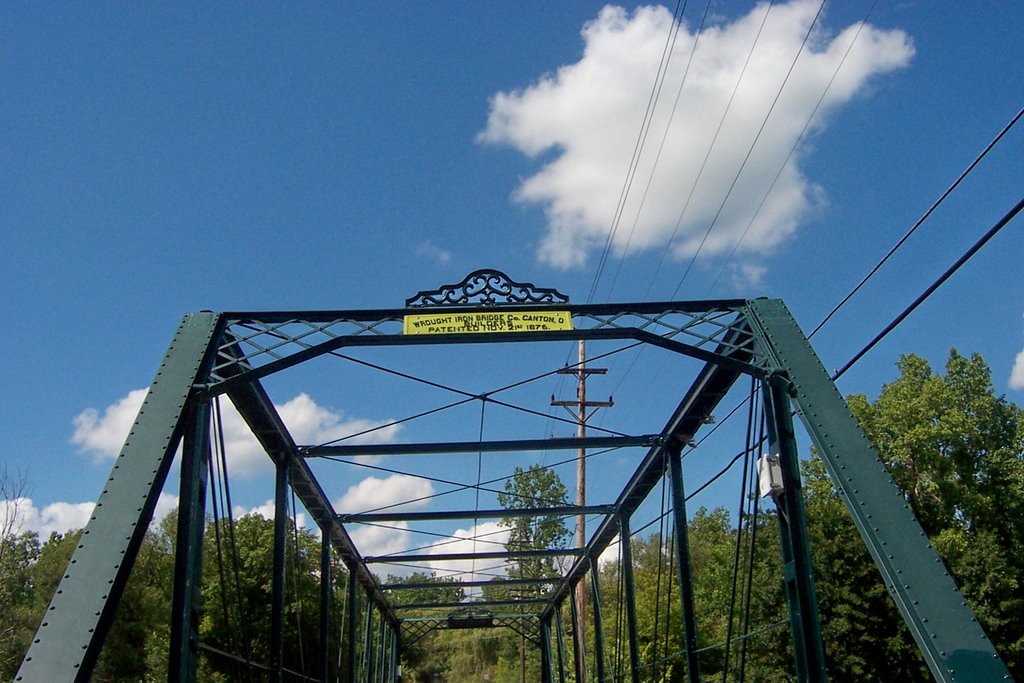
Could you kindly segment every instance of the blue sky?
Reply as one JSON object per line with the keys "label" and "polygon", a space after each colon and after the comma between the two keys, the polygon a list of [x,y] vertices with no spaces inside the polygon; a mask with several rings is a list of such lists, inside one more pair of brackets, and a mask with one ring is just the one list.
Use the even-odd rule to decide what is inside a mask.
{"label": "blue sky", "polygon": [[[0,464],[27,477],[32,528],[61,530],[83,518],[108,472],[112,448],[148,383],[184,311],[399,307],[407,297],[487,267],[587,300],[671,25],[671,9],[590,3],[442,3],[392,4],[129,5],[112,3],[7,5],[0,12],[0,282],[4,318]],[[774,108],[772,102],[818,5],[814,1],[773,5],[714,147],[710,144],[768,6],[715,2],[693,51],[705,4],[689,3],[595,301],[764,296],[784,298],[805,330],[811,330],[1023,105],[1024,11],[1018,3],[881,2],[843,59],[870,2],[829,3]],[[876,394],[901,353],[919,353],[941,368],[950,347],[984,355],[998,390],[1019,403],[1024,383],[1009,380],[1024,345],[1023,238],[1018,218],[908,320],[841,380],[842,391]],[[838,368],[1015,203],[1024,184],[1024,131],[1015,128],[897,255],[813,340],[826,367]],[[303,374],[270,382],[273,397],[316,439],[401,416],[407,409],[381,376],[346,368],[362,391],[319,389]],[[481,391],[559,366],[573,350],[566,345],[533,357],[473,358],[490,376],[437,355],[375,355],[376,361]],[[662,393],[666,407],[680,398],[658,360],[627,378],[628,361],[616,361],[592,391],[620,394],[606,420],[633,429],[628,398]],[[337,473],[333,498],[380,502],[386,482],[403,495],[424,494],[424,482],[407,479],[362,483],[368,472]],[[271,494],[256,472],[239,478],[237,500],[250,510]],[[546,412],[548,394],[569,390],[552,379],[523,400]],[[790,149],[795,152],[742,241],[738,240]],[[518,430],[511,418],[494,415],[487,428]],[[386,435],[393,440],[421,438],[411,426]],[[797,138],[822,92],[825,96],[804,138]],[[452,471],[452,464],[423,462],[428,471]],[[694,484],[715,467],[694,465]],[[476,425],[477,408],[453,420]],[[494,462],[494,477],[510,464]]]}

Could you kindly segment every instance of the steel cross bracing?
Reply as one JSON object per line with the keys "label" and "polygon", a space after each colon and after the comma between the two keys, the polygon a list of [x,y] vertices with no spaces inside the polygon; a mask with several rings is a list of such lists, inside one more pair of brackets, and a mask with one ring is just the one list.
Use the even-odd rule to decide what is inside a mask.
{"label": "steel cross bracing", "polygon": [[[235,384],[259,379],[333,351],[351,347],[512,342],[538,342],[540,334],[504,333],[445,334],[441,340],[436,336],[411,336],[403,334],[402,322],[409,309],[383,309],[363,311],[235,312],[221,314],[230,336],[223,338],[210,377],[209,391],[222,393]],[[502,313],[557,311],[571,311],[574,330],[543,332],[544,341],[607,339],[630,339],[671,350],[703,360],[717,359],[724,363],[732,362],[727,356],[713,352],[742,316],[743,300],[621,304],[501,306]],[[470,313],[489,310],[476,307],[453,307],[444,309],[446,314]],[[734,346],[749,344],[751,339],[733,339]]]}
{"label": "steel cross bracing", "polygon": [[[685,521],[680,454],[691,446],[733,384],[742,376],[754,376],[764,385],[772,448],[786,462],[787,490],[775,503],[784,509],[783,540],[796,667],[800,680],[825,680],[824,667],[789,406],[802,418],[937,681],[1008,679],[1008,674],[868,443],[811,348],[781,301],[763,300],[571,305],[565,302],[443,305],[444,314],[570,312],[572,329],[537,332],[488,332],[404,335],[403,317],[426,308],[344,311],[191,313],[182,323],[85,532],[18,675],[17,681],[88,680],[181,437],[202,462],[202,408],[213,396],[228,395],[278,470],[279,502],[286,486],[293,490],[351,573],[347,638],[353,668],[359,608],[369,605],[378,616],[378,646],[394,653],[436,629],[499,626],[516,629],[545,653],[544,672],[552,676],[550,633],[579,581],[590,580],[599,612],[597,586],[587,574],[667,471],[672,477],[677,526]],[[347,452],[296,443],[260,382],[266,377],[309,360],[350,347],[545,342],[582,339],[631,340],[700,360],[704,364],[658,433],[569,439],[546,443],[547,449],[629,445],[647,450],[612,504],[585,509],[601,519],[584,548],[513,551],[363,557],[345,524],[415,519],[411,513],[357,515],[335,509],[308,464],[311,458]],[[531,600],[413,604],[402,601],[403,592],[430,587],[429,582],[381,585],[369,564],[444,559],[500,559],[557,556],[570,561],[562,576],[543,580],[550,588]],[[376,454],[531,450],[542,447],[537,440],[482,441],[374,446]],[[187,628],[201,607],[188,599],[176,600],[181,636],[172,680],[194,680],[199,636]],[[423,519],[467,519],[496,516],[498,510],[421,513]],[[538,506],[517,514],[574,515],[581,510],[572,506]],[[198,576],[199,557],[177,557],[182,576]],[[697,680],[696,639],[686,635],[691,680]],[[194,533],[202,534],[202,507],[180,512],[194,520]],[[681,560],[686,555],[685,524],[675,532]],[[485,582],[439,582],[441,587],[481,587]],[[490,607],[529,607],[511,614],[490,611]],[[680,560],[682,586],[689,586],[688,565]],[[537,586],[521,579],[507,579],[508,586]]]}
{"label": "steel cross bracing", "polygon": [[507,628],[521,635],[535,646],[540,647],[539,615],[530,613],[499,614],[472,615],[454,615],[442,618],[418,617],[403,619],[402,635],[406,646],[409,647],[436,630],[475,628]]}

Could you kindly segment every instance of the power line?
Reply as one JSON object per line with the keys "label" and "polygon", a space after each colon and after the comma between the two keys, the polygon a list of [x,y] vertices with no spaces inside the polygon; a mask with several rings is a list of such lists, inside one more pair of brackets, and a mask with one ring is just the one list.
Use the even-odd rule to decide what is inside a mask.
{"label": "power line", "polygon": [[[906,233],[871,270],[829,313],[807,336],[809,340],[828,323],[835,314],[840,310],[931,215],[988,154],[995,146],[1024,116],[1024,109],[1022,107],[946,190],[940,196]],[[871,348],[866,347],[856,357],[852,359],[838,372],[833,376],[833,381],[844,373]],[[738,408],[745,403],[746,398],[712,428],[712,433],[733,416]],[[881,338],[877,338],[869,346],[874,346]],[[904,314],[896,324],[906,317]],[[731,462],[726,469],[732,466]],[[722,476],[723,472],[716,476]]]}
{"label": "power line", "polygon": [[877,4],[876,0],[869,8],[864,18],[860,23],[828,83],[827,83],[805,123],[760,202],[723,264],[717,276],[707,290],[709,296],[721,278],[730,262],[745,239],[754,222],[760,214],[791,158],[802,141],[829,91],[834,83],[854,46],[858,40]]}
{"label": "power line", "polygon": [[678,21],[674,11],[670,31],[666,39],[658,69],[641,126],[635,144],[617,204],[587,299],[587,303],[592,303],[611,248],[639,162],[668,68],[672,52],[685,7],[685,1],[681,6],[677,1]]}
{"label": "power line", "polygon": [[1024,115],[1023,107],[1002,129],[985,148],[958,177],[885,255],[858,283],[818,324],[808,336],[812,337],[838,312],[913,234],[931,215],[974,169],[994,147],[1016,124]]}
{"label": "power line", "polygon": [[[443,479],[406,470],[390,468],[335,456],[322,456],[323,460],[394,474],[398,474],[410,477],[453,486],[457,488],[412,499],[408,499],[371,509],[360,511],[360,514],[379,512],[415,502],[420,502],[476,488],[473,484],[469,484]],[[484,488],[488,485],[517,477],[515,473],[501,476],[481,482],[480,490],[496,494],[507,492],[497,489]],[[585,458],[589,459],[621,449],[623,447],[613,447],[602,450],[587,453]],[[570,458],[553,463],[545,469],[551,469],[564,465],[576,462],[577,455]],[[507,491],[508,495],[525,498],[525,496]],[[550,504],[558,504],[553,500],[545,500]]]}
{"label": "power line", "polygon": [[[769,2],[743,65],[735,83],[729,100],[720,120],[714,135],[706,153],[675,224],[673,230],[644,292],[642,299],[647,300],[649,294],[671,248],[682,222],[684,216],[695,193],[696,188],[701,178],[718,139],[739,88],[741,82],[761,36],[773,3]],[[790,69],[761,125],[761,126],[736,175],[731,186],[727,192],[715,217],[710,224],[698,250],[695,254],[675,289],[671,298],[675,297],[715,224],[750,156],[776,104],[803,49],[820,15],[826,0],[822,0],[814,19]],[[692,59],[697,47],[710,7],[710,1],[706,7],[705,13],[695,37],[694,49],[691,53],[686,69],[688,74]],[[642,347],[634,357],[619,383],[621,383],[632,370],[644,349]],[[684,73],[683,81],[680,85],[672,111],[674,117],[686,78]],[[653,177],[654,170],[652,169],[651,176],[648,180],[648,189]],[[619,262],[619,271],[625,258],[625,253]],[[667,127],[662,142],[663,147],[668,132]],[[661,150],[659,147],[658,158],[660,160]],[[637,225],[634,221],[634,230]],[[644,196],[646,199],[646,189]],[[639,209],[637,219],[639,219]],[[618,275],[617,269],[616,280]]]}
{"label": "power line", "polygon": [[761,36],[773,3],[771,1],[766,8],[765,12],[749,51],[735,83],[728,102],[699,169],[668,241],[645,291],[643,299],[646,300],[662,267],[667,256],[671,250],[675,238],[682,223],[682,219],[686,212],[695,193],[698,184],[703,174],[734,101],[739,88]]}
{"label": "power line", "polygon": [[[648,195],[664,149],[672,123],[675,117],[684,87],[687,83],[690,72],[710,9],[711,4],[709,0],[706,6],[699,26],[695,34],[693,46],[691,50],[662,136],[660,144],[649,174],[628,236],[611,283],[608,290],[608,296],[610,297],[616,283],[629,249]],[[681,24],[681,16],[676,28],[677,35]]]}
{"label": "power line", "polygon": [[[1018,203],[969,248],[966,252],[889,324],[839,370],[830,378],[835,381],[847,371],[907,317],[1008,223],[1024,208],[1024,197]],[[697,489],[687,495],[687,500],[701,492],[724,475],[745,455],[745,451],[740,451],[718,472]],[[748,397],[732,409],[730,413],[716,423],[711,431],[700,440],[703,441],[735,414],[737,410],[749,400]]]}
{"label": "power line", "polygon": [[977,241],[952,265],[903,311],[832,376],[833,382],[840,377],[907,317],[979,250],[1020,212],[1024,205],[1024,197],[1016,205],[995,224]]}
{"label": "power line", "polygon": [[670,298],[674,298],[677,294],[714,228],[763,132],[783,92],[823,10],[827,0],[822,1],[811,23],[778,91],[755,136],[716,213],[708,227],[698,247],[679,281]]}
{"label": "power line", "polygon": [[[551,370],[486,392],[474,393],[462,390],[449,385],[418,377],[336,352],[328,352],[329,355],[406,379],[466,397],[461,400],[372,427],[318,444],[316,448],[324,447],[365,435],[453,408],[470,403],[475,400],[488,401],[497,405],[527,414],[575,425],[575,421],[554,416],[493,398],[494,394],[501,393],[560,373],[562,369]],[[638,343],[610,351],[596,358],[601,358],[621,352],[639,344]],[[594,427],[608,434],[620,436],[625,435],[614,431]]]}

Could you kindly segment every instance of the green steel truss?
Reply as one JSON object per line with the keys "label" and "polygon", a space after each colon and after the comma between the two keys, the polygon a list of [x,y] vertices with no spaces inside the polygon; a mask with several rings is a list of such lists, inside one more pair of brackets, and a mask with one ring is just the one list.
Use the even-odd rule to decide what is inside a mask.
{"label": "green steel truss", "polygon": [[[545,680],[563,679],[561,610],[581,581],[590,586],[595,614],[601,601],[590,569],[663,476],[671,476],[689,678],[699,681],[680,454],[690,447],[734,382],[747,375],[761,380],[772,452],[780,456],[786,488],[774,501],[781,511],[782,543],[796,670],[801,681],[826,681],[791,414],[795,409],[820,455],[937,681],[1009,681],[1008,673],[806,339],[781,301],[767,299],[626,304],[572,305],[544,290],[531,300],[531,286],[514,283],[527,295],[495,301],[435,295],[442,303],[413,299],[406,308],[382,310],[196,313],[185,316],[150,387],[149,393],[15,680],[27,682],[88,681],[180,442],[184,444],[180,543],[190,544],[191,551],[177,553],[170,681],[194,681],[198,651],[198,587],[205,490],[204,458],[209,458],[208,401],[215,395],[229,396],[277,468],[278,531],[275,553],[283,553],[284,494],[291,489],[324,533],[323,567],[334,552],[349,571],[349,613],[345,629],[352,681],[368,668],[381,680],[395,680],[398,650],[441,628],[512,627],[541,650]],[[317,357],[350,347],[440,344],[532,343],[580,339],[628,339],[687,356],[703,363],[659,434],[625,437],[630,445],[647,449],[612,505],[587,510],[602,517],[584,549],[540,551],[572,558],[564,575],[551,581],[537,604],[403,604],[402,593],[431,584],[380,584],[368,564],[392,559],[363,557],[345,526],[365,518],[336,511],[306,461],[330,452],[295,442],[260,382],[264,378]],[[570,311],[574,329],[562,331],[403,335],[402,316],[427,310],[448,313]],[[375,446],[376,453],[467,452],[466,443]],[[527,441],[473,442],[472,450],[528,450],[542,445]],[[354,654],[360,630],[371,653],[358,670]],[[557,446],[566,449],[597,445],[601,439],[566,439]],[[633,680],[638,678],[634,623],[629,623]],[[473,518],[473,511],[433,513],[433,519]],[[272,680],[279,680],[288,664],[271,657]],[[579,510],[536,508],[534,514],[573,513]],[[323,611],[329,598],[329,571],[324,570]],[[473,557],[507,558],[513,554],[482,551]],[[603,651],[599,620],[595,620],[598,652]],[[503,283],[500,272],[478,271]],[[594,663],[592,674],[603,672],[603,660]],[[549,639],[555,631],[557,662]],[[357,613],[366,616],[361,630]]]}

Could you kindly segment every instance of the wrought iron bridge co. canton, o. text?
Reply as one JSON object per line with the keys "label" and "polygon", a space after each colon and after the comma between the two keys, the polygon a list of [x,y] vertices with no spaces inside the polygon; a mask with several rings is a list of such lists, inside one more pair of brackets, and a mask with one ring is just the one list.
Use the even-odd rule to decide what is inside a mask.
{"label": "wrought iron bridge co. canton, o. text", "polygon": [[[554,289],[537,287],[530,283],[515,282],[502,272],[489,269],[481,269],[471,273],[460,283],[444,285],[437,290],[420,292],[406,300],[406,308],[433,308],[451,306],[478,306],[483,307],[568,304],[568,297]],[[572,317],[570,311],[560,310],[533,311],[435,312],[424,314],[409,314],[404,317],[404,334],[450,334],[512,332],[540,332],[572,329]]]}

